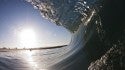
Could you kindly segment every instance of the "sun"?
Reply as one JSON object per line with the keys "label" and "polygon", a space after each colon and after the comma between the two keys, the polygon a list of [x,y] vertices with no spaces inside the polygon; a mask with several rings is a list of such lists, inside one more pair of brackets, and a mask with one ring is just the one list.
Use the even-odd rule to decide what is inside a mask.
{"label": "sun", "polygon": [[36,35],[35,31],[31,28],[26,28],[28,29],[22,29],[19,34],[20,45],[24,48],[32,48],[36,46]]}

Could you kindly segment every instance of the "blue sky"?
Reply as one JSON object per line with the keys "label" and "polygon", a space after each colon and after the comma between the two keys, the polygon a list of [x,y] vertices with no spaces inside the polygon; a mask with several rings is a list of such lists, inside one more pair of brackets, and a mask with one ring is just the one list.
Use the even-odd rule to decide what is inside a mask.
{"label": "blue sky", "polygon": [[[26,47],[26,48],[28,47],[24,44],[20,43],[20,41],[18,37],[21,31],[22,30],[26,30],[28,28],[33,29],[35,33],[37,38],[35,43],[37,43],[38,44],[33,46],[35,47],[40,47],[49,46],[60,45],[64,45],[69,43],[71,39],[71,35],[70,32],[69,32],[64,28],[60,26],[55,25],[57,24],[52,23],[45,19],[41,16],[39,11],[36,9],[34,9],[32,5],[24,0],[0,0],[0,47],[10,47],[8,48],[19,47],[17,48]],[[27,46],[30,47],[32,46]]]}

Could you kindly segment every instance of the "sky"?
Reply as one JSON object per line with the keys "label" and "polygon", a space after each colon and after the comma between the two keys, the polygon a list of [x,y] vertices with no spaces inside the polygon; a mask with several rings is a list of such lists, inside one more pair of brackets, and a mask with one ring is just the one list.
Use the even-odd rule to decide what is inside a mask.
{"label": "sky", "polygon": [[40,10],[39,12],[36,8],[35,10],[32,5],[24,0],[0,0],[0,47],[4,47],[13,48],[17,47],[18,48],[32,48],[41,47],[45,47],[50,46],[48,47],[60,45],[65,45],[69,44],[71,40],[71,36],[70,32],[68,32],[65,28],[61,26],[57,26],[57,25],[44,18],[40,15]]}

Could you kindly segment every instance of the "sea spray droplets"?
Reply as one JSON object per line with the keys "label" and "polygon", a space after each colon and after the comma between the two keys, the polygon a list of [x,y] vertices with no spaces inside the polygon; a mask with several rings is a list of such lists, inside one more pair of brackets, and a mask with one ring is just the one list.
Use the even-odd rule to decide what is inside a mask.
{"label": "sea spray droplets", "polygon": [[92,8],[88,5],[86,1],[80,0],[60,0],[62,1],[58,0],[28,0],[28,2],[29,2],[39,10],[40,10],[42,16],[50,20],[58,25],[62,26],[69,30],[69,31],[74,33],[74,32],[78,30],[79,26],[81,23],[85,23],[87,19],[88,18],[89,18],[91,11],[92,13]]}

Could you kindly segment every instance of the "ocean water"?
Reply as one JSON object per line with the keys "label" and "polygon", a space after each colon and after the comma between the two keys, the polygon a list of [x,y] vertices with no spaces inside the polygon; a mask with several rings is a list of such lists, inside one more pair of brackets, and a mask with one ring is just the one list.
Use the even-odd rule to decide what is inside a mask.
{"label": "ocean water", "polygon": [[68,0],[64,1],[56,0],[26,0],[30,3],[36,8],[40,11],[41,14],[49,20],[60,26],[62,26],[72,33],[72,39],[69,45],[64,47],[51,49],[31,50],[33,51],[27,50],[8,50],[0,51],[0,70],[87,70],[88,64],[88,60],[84,51],[82,50],[86,44],[90,39],[93,34],[98,33],[101,39],[101,36],[103,31],[101,29],[101,22],[99,17],[97,13],[97,7],[95,10],[95,5],[93,4],[97,1],[95,0],[91,1],[91,0],[86,1],[80,0]]}
{"label": "ocean water", "polygon": [[[0,70],[47,70],[47,68],[57,63],[58,62],[57,58],[60,58],[58,57],[64,54],[62,53],[60,53],[62,51],[60,49],[56,49],[52,50],[50,49],[46,49],[48,50],[31,50],[33,51],[29,50],[3,50],[5,51],[1,50],[0,53]],[[59,50],[61,51],[57,51]],[[58,54],[59,52],[60,54]]]}

